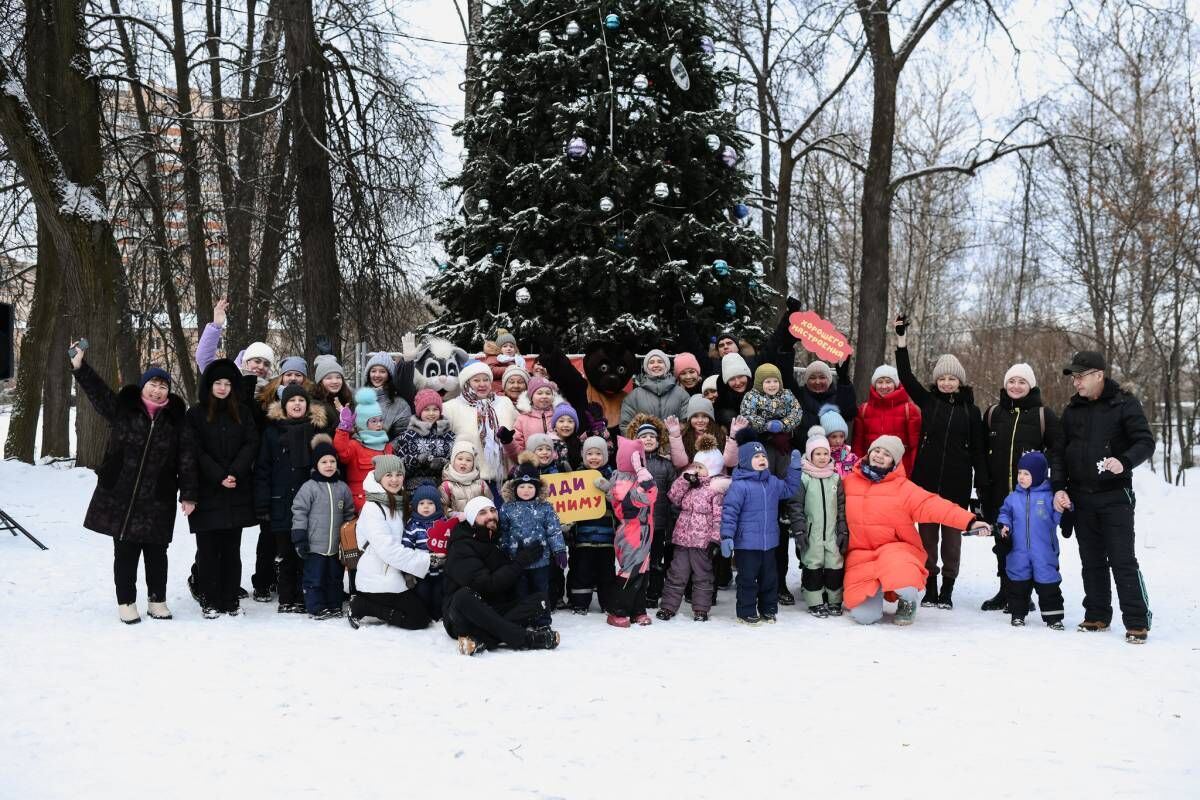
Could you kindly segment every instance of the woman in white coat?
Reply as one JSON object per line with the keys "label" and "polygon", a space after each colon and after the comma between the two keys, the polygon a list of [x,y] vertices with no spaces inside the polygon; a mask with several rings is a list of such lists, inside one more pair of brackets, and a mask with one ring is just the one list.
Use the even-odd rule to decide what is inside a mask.
{"label": "woman in white coat", "polygon": [[478,361],[472,361],[463,366],[459,376],[462,393],[444,404],[443,413],[455,433],[456,441],[472,442],[480,456],[478,462],[481,479],[488,482],[493,491],[493,497],[499,497],[499,483],[505,479],[507,465],[515,462],[519,450],[514,440],[518,412],[507,396],[495,394],[492,389],[492,375],[488,366]]}
{"label": "woman in white coat", "polygon": [[356,524],[357,542],[363,553],[358,563],[356,581],[356,593],[351,601],[348,619],[352,627],[357,628],[362,617],[375,617],[390,625],[412,630],[422,629],[430,625],[431,619],[419,596],[409,588],[406,576],[415,579],[424,578],[430,569],[430,552],[405,547],[402,542],[404,527],[402,490],[404,482],[403,462],[395,455],[382,455],[373,459],[374,469],[363,482],[366,500]]}

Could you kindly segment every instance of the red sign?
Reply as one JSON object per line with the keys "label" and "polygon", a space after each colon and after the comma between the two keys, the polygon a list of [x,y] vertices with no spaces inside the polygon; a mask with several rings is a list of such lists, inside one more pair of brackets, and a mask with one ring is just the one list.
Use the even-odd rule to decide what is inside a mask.
{"label": "red sign", "polygon": [[792,313],[789,318],[789,333],[801,342],[804,348],[832,364],[841,363],[854,352],[847,339],[829,322],[811,311]]}

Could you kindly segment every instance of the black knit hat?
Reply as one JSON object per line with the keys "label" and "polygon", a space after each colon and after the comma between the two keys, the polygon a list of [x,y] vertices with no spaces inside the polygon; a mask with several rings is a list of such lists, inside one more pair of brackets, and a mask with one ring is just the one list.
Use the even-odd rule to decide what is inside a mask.
{"label": "black knit hat", "polygon": [[541,486],[540,474],[535,464],[527,463],[520,463],[513,479],[514,485],[514,489],[523,484],[532,484],[539,487]]}
{"label": "black knit hat", "polygon": [[310,402],[309,395],[301,383],[293,383],[283,387],[280,397],[281,402],[284,406],[293,397],[299,396],[304,398],[306,402]]}

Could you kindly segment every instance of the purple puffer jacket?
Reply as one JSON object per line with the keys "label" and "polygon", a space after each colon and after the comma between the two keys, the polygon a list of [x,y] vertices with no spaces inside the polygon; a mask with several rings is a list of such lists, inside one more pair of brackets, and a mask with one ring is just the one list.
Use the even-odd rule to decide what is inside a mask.
{"label": "purple puffer jacket", "polygon": [[720,541],[721,514],[723,497],[731,482],[726,476],[711,476],[700,478],[699,484],[693,488],[683,474],[670,486],[669,499],[680,511],[672,536],[672,541],[677,547],[704,548],[709,544]]}

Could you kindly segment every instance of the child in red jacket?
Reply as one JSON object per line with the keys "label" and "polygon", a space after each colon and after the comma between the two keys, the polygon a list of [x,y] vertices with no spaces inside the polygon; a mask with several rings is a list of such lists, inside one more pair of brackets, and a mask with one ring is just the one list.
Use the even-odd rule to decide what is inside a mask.
{"label": "child in red jacket", "polygon": [[334,442],[339,461],[344,465],[346,480],[353,496],[356,514],[360,514],[366,499],[362,481],[374,470],[373,458],[382,455],[393,455],[393,450],[383,425],[383,413],[374,388],[362,387],[355,394],[355,405],[353,410],[338,403],[339,423]]}
{"label": "child in red jacket", "polygon": [[905,388],[900,383],[897,370],[886,364],[880,366],[874,371],[868,401],[860,405],[858,415],[854,423],[853,452],[860,454],[866,453],[868,444],[883,436],[897,436],[905,448],[902,462],[906,475],[911,477],[920,438],[921,424],[921,411],[911,400]]}

